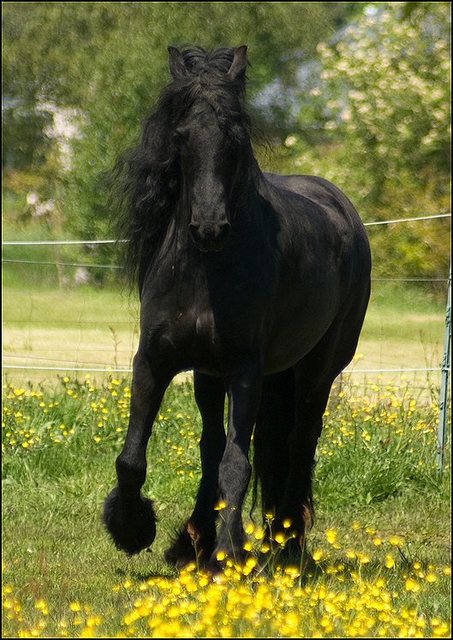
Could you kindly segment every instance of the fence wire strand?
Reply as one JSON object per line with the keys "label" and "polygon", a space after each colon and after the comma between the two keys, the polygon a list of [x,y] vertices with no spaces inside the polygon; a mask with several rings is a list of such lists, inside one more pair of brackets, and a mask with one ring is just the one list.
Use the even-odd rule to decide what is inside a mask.
{"label": "fence wire strand", "polygon": [[[113,367],[99,363],[79,363],[79,361],[62,360],[51,357],[15,354],[3,354],[8,358],[37,360],[64,365],[84,365],[82,366],[62,366],[14,364],[3,364],[4,369],[17,370],[31,370],[46,371],[124,373],[131,373],[132,369],[128,367]],[[2,241],[2,247],[33,246],[82,245],[93,248],[97,245],[115,244],[127,242],[127,240],[104,239],[106,240],[48,240],[26,241]],[[86,268],[113,269],[123,269],[123,266],[100,264],[71,262],[28,260],[2,258],[2,262],[18,264],[62,266]],[[358,369],[354,368],[344,370],[342,374],[367,374],[441,372],[441,366],[437,367],[403,368]],[[388,225],[446,218],[451,218],[451,213],[443,213],[430,215],[369,222],[365,222],[364,226]],[[416,282],[448,282],[448,278],[416,278],[386,278],[371,278],[375,281]],[[7,321],[14,323],[68,325],[73,321],[59,320],[12,319]],[[113,322],[90,320],[79,320],[77,325],[89,325],[94,327],[100,325],[111,325]],[[132,320],[115,320],[114,324],[137,326],[137,322]],[[86,349],[86,351],[102,351],[98,349]]]}
{"label": "fence wire strand", "polygon": [[[86,245],[111,244],[129,242],[125,239],[103,239],[99,240],[56,240],[34,241],[6,241],[2,242],[2,246],[17,246],[62,245]],[[451,217],[451,213],[443,213],[439,214],[427,215],[414,217],[380,221],[364,222],[364,226],[372,226],[410,222],[437,219]]]}

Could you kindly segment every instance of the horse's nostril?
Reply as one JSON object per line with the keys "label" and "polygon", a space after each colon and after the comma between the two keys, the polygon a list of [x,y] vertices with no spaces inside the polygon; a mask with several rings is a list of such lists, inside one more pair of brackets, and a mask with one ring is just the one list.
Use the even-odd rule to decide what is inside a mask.
{"label": "horse's nostril", "polygon": [[227,222],[223,223],[217,224],[209,224],[199,224],[189,223],[189,232],[193,241],[201,251],[218,251],[222,249],[230,233],[231,225]]}
{"label": "horse's nostril", "polygon": [[224,242],[226,241],[229,236],[231,231],[231,227],[230,223],[227,222],[220,225],[219,228],[218,236],[217,236],[219,241]]}

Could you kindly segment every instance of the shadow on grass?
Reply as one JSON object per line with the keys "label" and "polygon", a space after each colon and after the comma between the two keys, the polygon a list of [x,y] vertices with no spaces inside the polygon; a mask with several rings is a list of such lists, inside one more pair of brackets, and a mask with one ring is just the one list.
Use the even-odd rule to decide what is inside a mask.
{"label": "shadow on grass", "polygon": [[164,568],[160,567],[155,570],[150,569],[148,572],[142,568],[129,566],[129,568],[117,567],[114,571],[115,574],[121,578],[132,579],[139,582],[157,578],[169,579],[178,577],[178,573],[169,566],[167,572]]}

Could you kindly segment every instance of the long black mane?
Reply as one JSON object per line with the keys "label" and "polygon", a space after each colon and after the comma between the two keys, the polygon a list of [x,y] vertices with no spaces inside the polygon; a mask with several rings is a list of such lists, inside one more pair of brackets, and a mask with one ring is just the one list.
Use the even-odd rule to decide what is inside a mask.
{"label": "long black mane", "polygon": [[113,191],[118,209],[118,234],[125,239],[123,261],[131,284],[138,281],[140,287],[147,268],[152,261],[161,242],[180,198],[181,184],[176,130],[181,120],[196,100],[204,100],[215,110],[220,127],[230,136],[249,147],[250,121],[244,106],[245,73],[231,79],[227,74],[234,58],[234,48],[221,48],[209,52],[197,46],[181,51],[184,62],[184,74],[175,78],[162,92],[155,109],[144,122],[141,139],[138,145],[121,155],[114,170]]}

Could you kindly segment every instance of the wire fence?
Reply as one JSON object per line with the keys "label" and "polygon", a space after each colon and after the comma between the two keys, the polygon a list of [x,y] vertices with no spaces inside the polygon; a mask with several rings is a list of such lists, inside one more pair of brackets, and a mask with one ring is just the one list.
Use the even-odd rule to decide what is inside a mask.
{"label": "wire fence", "polygon": [[[103,239],[99,240],[95,239],[89,240],[55,240],[21,241],[6,241],[2,242],[2,246],[30,246],[34,245],[38,246],[49,245],[82,245],[93,246],[101,244],[112,244],[128,242],[126,239]],[[363,226],[371,226],[386,225],[436,219],[449,218],[451,217],[451,212],[446,213],[426,215],[389,220],[365,222]]]}
{"label": "wire fence", "polygon": [[[13,323],[8,322],[8,328],[12,323],[16,328],[27,327],[30,335],[29,344],[33,337],[30,333],[41,326],[61,329],[57,338],[66,342],[69,329],[92,331],[98,331],[108,327],[107,342],[98,338],[98,342],[86,345],[80,335],[73,347],[76,358],[61,359],[54,356],[55,353],[68,353],[68,347],[62,349],[53,343],[42,347],[38,342],[44,339],[42,335],[37,336],[30,350],[25,349],[27,341],[24,341],[24,352],[18,353],[9,348],[8,341],[4,342],[4,355],[8,361],[3,364],[4,370],[19,371],[39,371],[56,372],[65,371],[78,372],[130,373],[135,343],[133,338],[138,336],[138,313],[128,319],[110,318],[88,318],[80,316],[75,320],[47,313],[37,318],[32,315],[14,319]],[[358,368],[355,362],[344,371],[353,375],[408,374],[441,374],[441,355],[437,366],[410,366],[414,363],[404,361],[404,366],[389,366],[380,358],[379,365]],[[5,265],[16,264],[27,265],[31,268],[43,266],[121,270],[122,265],[54,260],[35,260],[15,258],[1,258]],[[122,239],[86,240],[27,240],[2,242],[2,247],[82,245],[86,247],[95,247],[99,245],[112,245],[127,241]],[[450,218],[452,213],[439,213],[411,217],[365,222],[368,227]],[[424,277],[372,277],[373,282],[418,283],[448,283],[448,276],[428,278]],[[93,355],[101,353],[110,353],[114,361],[99,363],[80,355],[87,354]],[[129,349],[118,349],[118,341],[124,344],[124,331],[131,332],[131,328],[133,335],[127,338]],[[121,332],[121,337],[115,336],[115,332]],[[37,352],[42,352],[41,356],[33,355]]]}
{"label": "wire fence", "polygon": [[[33,317],[33,303],[28,317],[17,318],[6,323],[4,334],[3,369],[12,374],[23,374],[29,379],[34,375],[83,374],[118,375],[129,376],[132,371],[132,358],[136,349],[139,332],[138,308],[133,312],[129,309],[130,319],[119,319],[112,311],[107,319],[98,309],[96,317],[62,317],[60,313],[68,310],[59,302],[55,318],[55,309],[49,308],[39,318]],[[438,347],[431,356],[432,362],[427,362],[426,346],[422,344],[425,366],[420,366],[420,353],[416,356],[415,341],[399,354],[392,353],[391,364],[382,357],[382,352],[394,349],[382,330],[380,355],[377,362],[365,352],[364,358],[367,366],[356,367],[361,354],[342,372],[340,387],[345,375],[354,377],[353,385],[369,387],[371,377],[373,387],[388,386],[390,377],[398,376],[400,380],[412,376],[410,387],[424,392],[429,388],[432,399],[433,381],[438,390],[439,420],[438,424],[436,458],[439,471],[444,468],[447,433],[448,387],[450,368],[451,328],[451,267],[449,277],[372,277],[373,282],[390,283],[427,283],[432,286],[436,283],[448,283],[445,296],[447,300],[446,319],[442,352],[442,330],[437,337]],[[4,265],[22,264],[32,269],[54,265],[59,271],[63,268],[121,270],[123,266],[114,264],[94,264],[80,261],[14,259],[1,257]],[[80,240],[5,241],[1,247],[79,245],[94,248],[98,245],[113,245],[127,240]],[[363,223],[369,227],[451,218],[451,213],[438,214]],[[373,351],[373,340],[365,344],[365,350]],[[355,381],[360,376],[364,379],[362,383]],[[107,362],[100,354],[110,357]],[[39,314],[39,303],[35,305]],[[83,306],[83,299],[77,302]]]}

